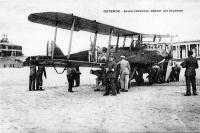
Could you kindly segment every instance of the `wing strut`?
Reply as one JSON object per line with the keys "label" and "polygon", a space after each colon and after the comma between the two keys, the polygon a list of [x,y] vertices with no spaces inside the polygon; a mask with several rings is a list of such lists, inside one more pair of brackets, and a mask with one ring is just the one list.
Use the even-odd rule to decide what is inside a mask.
{"label": "wing strut", "polygon": [[123,45],[124,48],[125,46],[126,40],[126,36],[124,36]]}
{"label": "wing strut", "polygon": [[156,35],[154,35],[153,38],[153,42],[157,41],[156,40]]}
{"label": "wing strut", "polygon": [[110,32],[108,43],[107,56],[107,58],[106,58],[108,62],[108,59],[110,55],[110,50],[112,37],[113,31],[113,29],[111,29]]}
{"label": "wing strut", "polygon": [[54,40],[52,49],[52,53],[51,57],[53,60],[54,56],[54,51],[56,42],[57,32],[57,23],[55,29]]}
{"label": "wing strut", "polygon": [[92,60],[96,62],[96,57],[95,56],[96,50],[96,46],[97,36],[97,32],[95,32],[94,40],[93,44],[92,53]]}
{"label": "wing strut", "polygon": [[116,47],[115,51],[116,53],[119,45],[119,34],[117,37]]}
{"label": "wing strut", "polygon": [[70,38],[69,42],[68,53],[67,57],[69,60],[70,56],[71,48],[72,43],[73,31],[74,31],[75,19],[73,19],[73,21],[70,34]]}

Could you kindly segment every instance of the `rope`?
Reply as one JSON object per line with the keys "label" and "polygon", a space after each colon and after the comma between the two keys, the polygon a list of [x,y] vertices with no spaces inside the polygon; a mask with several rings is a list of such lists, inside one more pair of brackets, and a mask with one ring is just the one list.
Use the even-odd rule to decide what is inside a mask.
{"label": "rope", "polygon": [[52,63],[53,67],[57,74],[63,74],[67,67],[67,66],[66,64],[62,72],[58,72],[54,64],[55,63]]}

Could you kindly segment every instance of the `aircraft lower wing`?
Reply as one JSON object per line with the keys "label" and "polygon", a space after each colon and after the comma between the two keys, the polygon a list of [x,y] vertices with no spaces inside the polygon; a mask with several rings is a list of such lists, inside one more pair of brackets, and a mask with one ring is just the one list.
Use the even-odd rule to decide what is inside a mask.
{"label": "aircraft lower wing", "polygon": [[83,61],[69,60],[65,58],[57,57],[59,58],[51,59],[50,57],[46,56],[30,56],[32,57],[28,57],[24,63],[23,61],[23,66],[29,66],[30,63],[33,63],[37,65],[45,65],[47,67],[62,67],[66,68],[70,67],[74,67],[78,66],[83,67],[97,67],[97,68],[103,65],[105,65],[105,63],[101,63],[91,62]]}

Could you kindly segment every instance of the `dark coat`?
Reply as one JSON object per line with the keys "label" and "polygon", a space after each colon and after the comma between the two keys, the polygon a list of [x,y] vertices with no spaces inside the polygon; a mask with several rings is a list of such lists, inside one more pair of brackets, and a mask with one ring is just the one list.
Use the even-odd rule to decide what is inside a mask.
{"label": "dark coat", "polygon": [[116,77],[117,63],[114,61],[109,61],[107,65],[108,71],[106,75],[107,78],[116,78]]}
{"label": "dark coat", "polygon": [[196,58],[191,56],[189,56],[189,57],[185,59],[185,61],[181,63],[181,66],[184,68],[186,68],[185,72],[185,76],[187,77],[191,77],[196,76],[196,71],[194,70],[198,68],[198,63]]}

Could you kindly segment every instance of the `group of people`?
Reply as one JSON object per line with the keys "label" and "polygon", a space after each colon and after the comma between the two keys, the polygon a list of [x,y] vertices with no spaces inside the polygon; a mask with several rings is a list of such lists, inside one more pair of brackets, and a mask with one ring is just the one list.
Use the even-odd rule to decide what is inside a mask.
{"label": "group of people", "polygon": [[[46,74],[46,70],[44,65],[38,65],[38,66],[34,63],[30,63],[30,67],[29,84],[29,91],[40,91],[44,90],[43,85],[43,74],[45,78],[47,78]],[[78,66],[74,68],[68,68],[67,71],[68,88],[69,93],[70,92],[73,92],[72,88],[74,87],[78,87],[80,84],[80,74],[81,74],[79,70],[79,66]],[[75,86],[74,84],[74,80],[76,84]]]}
{"label": "group of people", "polygon": [[179,81],[179,76],[181,68],[179,64],[176,61],[168,60],[163,59],[163,60],[157,63],[152,66],[149,67],[149,74],[148,79],[149,77],[149,82],[150,84],[157,83],[171,82],[175,81]]}
{"label": "group of people", "polygon": [[[72,92],[75,92],[71,89],[74,87],[78,87],[80,84],[80,78],[81,72],[80,74],[79,66],[78,66],[74,68],[69,68],[67,69],[67,73],[68,87],[68,92],[74,93]],[[74,84],[74,80],[76,84],[75,86]]]}
{"label": "group of people", "polygon": [[[110,56],[108,62],[106,66],[102,66],[101,70],[95,71],[91,71],[91,73],[97,75],[97,83],[95,84],[99,85],[100,80],[103,83],[101,84],[106,86],[106,88],[104,96],[112,95],[115,96],[120,93],[120,91],[124,92],[128,92],[128,87],[130,79],[129,80],[131,70],[129,62],[127,61],[125,56],[121,55],[123,56],[120,56],[121,60],[117,64],[114,60],[114,56]],[[191,96],[191,86],[192,84],[193,95],[199,95],[197,94],[196,83],[196,73],[195,68],[196,70],[199,66],[196,58],[192,56],[193,52],[192,51],[188,51],[188,58],[185,59],[181,64],[182,68],[186,68],[185,72],[186,88],[186,92],[185,96]],[[29,91],[42,90],[44,90],[42,86],[43,86],[43,80],[42,78],[44,73],[45,78],[47,78],[46,73],[45,66],[41,65],[40,64],[37,68],[35,63],[30,63],[29,87]],[[75,67],[77,68],[67,68],[68,89],[69,92],[73,92],[72,88],[74,87],[78,87],[80,84],[80,76],[81,74],[79,70],[79,66]],[[159,75],[162,74],[162,70],[164,71],[165,69],[165,75],[167,75],[166,72],[167,71],[164,67],[164,60],[156,64],[150,68],[149,79],[150,82],[159,82],[163,81],[164,75],[163,77],[163,78]],[[171,79],[169,80],[174,80],[179,81],[180,66],[176,63],[175,63],[173,68],[172,66]],[[170,62],[168,60],[168,67]],[[162,63],[161,67],[158,65]],[[74,85],[74,80],[76,83],[76,85]],[[97,87],[97,91],[99,90]],[[165,79],[166,81],[166,76]]]}
{"label": "group of people", "polygon": [[46,73],[46,71],[45,66],[40,66],[36,67],[36,64],[32,63],[30,63],[30,68],[29,83],[29,91],[36,91],[34,90],[39,91],[44,90],[43,87],[43,73],[46,79],[47,78]]}
{"label": "group of people", "polygon": [[[113,96],[115,96],[120,93],[120,91],[124,92],[128,92],[129,77],[130,73],[130,66],[129,62],[125,59],[125,56],[120,56],[121,59],[122,60],[117,63],[114,61],[114,57],[112,56],[110,56],[108,62],[106,66],[102,66],[101,69],[102,70],[94,71],[92,69],[91,73],[97,75],[97,88],[98,86],[100,81],[103,83],[101,84],[106,86],[106,90],[105,91],[104,96],[107,96],[111,94]],[[95,90],[97,91],[100,89],[98,88]]]}

